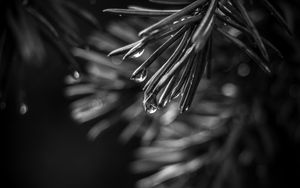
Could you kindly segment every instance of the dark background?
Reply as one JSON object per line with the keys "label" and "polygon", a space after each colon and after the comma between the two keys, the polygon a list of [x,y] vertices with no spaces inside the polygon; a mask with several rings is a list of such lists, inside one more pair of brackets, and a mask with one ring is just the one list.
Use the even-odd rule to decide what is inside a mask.
{"label": "dark background", "polygon": [[[65,84],[64,79],[69,72],[65,64],[55,50],[48,46],[48,55],[45,62],[41,65],[24,65],[24,69],[21,83],[26,93],[26,102],[29,107],[28,112],[24,115],[20,115],[16,92],[18,85],[17,70],[11,77],[9,84],[9,94],[7,108],[0,113],[1,118],[2,138],[4,158],[3,163],[4,180],[3,185],[7,183],[6,187],[39,188],[107,188],[120,187],[125,188],[134,186],[134,177],[128,172],[128,163],[132,158],[131,154],[134,144],[125,146],[118,143],[117,132],[112,131],[92,142],[88,140],[86,136],[89,128],[76,123],[71,119],[69,107],[70,101],[64,95]],[[295,153],[296,146],[291,146],[289,141],[282,145],[283,150],[278,157],[273,173],[274,180],[273,185],[280,187],[292,187],[293,182],[298,182],[299,170],[293,161],[300,161]],[[155,6],[155,4],[149,3],[145,0],[112,0],[106,1],[94,0],[90,1],[76,0],[80,5],[93,13],[103,25],[113,18],[120,19],[119,17],[102,13],[102,9],[115,7],[124,8],[129,4]],[[277,40],[274,35],[270,38],[289,59],[293,52],[284,45],[284,41]],[[92,30],[79,20],[78,21],[81,31],[86,36]],[[265,25],[263,32],[272,33],[272,27]],[[298,172],[293,173],[290,167]]]}
{"label": "dark background", "polygon": [[[24,115],[19,115],[18,104],[16,93],[17,82],[15,75],[11,76],[9,84],[9,95],[6,109],[1,114],[2,139],[4,144],[4,181],[1,185],[8,184],[4,187],[24,188],[28,187],[33,188],[91,188],[134,187],[134,182],[127,169],[127,165],[130,158],[130,152],[132,146],[121,146],[117,140],[117,134],[113,133],[108,133],[103,137],[92,142],[87,139],[86,135],[89,128],[75,123],[70,116],[69,105],[70,101],[64,96],[64,79],[68,71],[65,63],[61,59],[55,50],[48,46],[48,55],[45,62],[41,65],[36,66],[28,65],[23,65],[25,66],[21,82],[26,93],[26,102],[29,108],[28,112]],[[80,5],[93,13],[99,20],[102,25],[109,21],[113,16],[102,13],[102,9],[114,7],[125,7],[129,3],[141,5],[142,1],[115,0],[103,1],[91,1],[77,0]],[[89,33],[90,29],[85,24],[78,21],[83,34]]]}

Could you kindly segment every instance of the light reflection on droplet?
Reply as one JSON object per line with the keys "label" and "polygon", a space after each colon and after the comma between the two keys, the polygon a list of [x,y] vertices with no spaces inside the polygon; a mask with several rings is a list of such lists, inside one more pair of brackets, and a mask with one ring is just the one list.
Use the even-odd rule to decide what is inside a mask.
{"label": "light reflection on droplet", "polygon": [[143,82],[146,78],[147,77],[147,73],[148,74],[146,69],[142,69],[139,73],[131,77],[131,79],[139,83]]}
{"label": "light reflection on droplet", "polygon": [[130,57],[134,58],[138,58],[142,56],[144,52],[144,49],[142,49],[142,50],[135,53]]}
{"label": "light reflection on droplet", "polygon": [[74,79],[79,79],[80,77],[80,73],[78,71],[74,71],[72,76],[73,76]]}
{"label": "light reflection on droplet", "polygon": [[222,88],[222,93],[224,96],[231,97],[235,97],[237,94],[237,90],[238,90],[236,86],[237,85],[235,85],[231,83],[227,83],[223,85]]}
{"label": "light reflection on droplet", "polygon": [[156,112],[157,111],[157,107],[153,105],[148,105],[146,108],[147,113],[152,114]]}
{"label": "light reflection on droplet", "polygon": [[28,107],[25,103],[21,103],[20,106],[19,111],[21,115],[25,115],[28,111]]}
{"label": "light reflection on droplet", "polygon": [[143,101],[143,105],[146,112],[150,114],[152,114],[156,112],[158,108],[157,105],[155,97],[151,97]]}

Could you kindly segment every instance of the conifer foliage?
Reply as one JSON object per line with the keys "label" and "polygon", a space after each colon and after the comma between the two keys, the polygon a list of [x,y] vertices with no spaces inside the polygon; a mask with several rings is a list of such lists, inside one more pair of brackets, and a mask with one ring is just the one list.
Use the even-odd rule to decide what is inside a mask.
{"label": "conifer foliage", "polygon": [[[137,186],[142,188],[161,187],[262,187],[272,185],[272,165],[280,149],[277,144],[280,137],[277,131],[286,128],[280,127],[286,124],[283,119],[292,118],[288,129],[299,130],[297,123],[299,119],[291,114],[284,113],[285,118],[273,118],[287,109],[278,112],[269,109],[277,109],[271,101],[279,98],[289,111],[299,113],[299,97],[290,95],[285,97],[274,91],[273,87],[299,87],[299,78],[285,86],[278,82],[283,76],[283,67],[294,68],[299,71],[299,65],[295,65],[295,59],[285,57],[272,41],[272,37],[262,35],[258,26],[259,22],[272,22],[272,27],[280,26],[279,34],[286,42],[289,47],[293,33],[281,12],[269,0],[255,1],[223,0],[153,0],[152,2],[168,5],[173,9],[153,9],[129,5],[128,9],[113,8],[104,10],[105,12],[132,17],[120,23],[113,23],[107,28],[110,38],[99,33],[93,37],[91,43],[97,50],[75,54],[98,65],[112,66],[109,59],[102,55],[109,51],[108,55],[114,62],[123,60],[119,73],[130,70],[122,66],[133,69],[130,77],[140,89],[135,90],[137,103],[135,109],[143,105],[145,112],[127,111],[133,106],[123,109],[124,101],[114,107],[124,112],[127,126],[121,134],[121,138],[139,137],[141,141],[141,147],[135,152],[136,159],[131,166],[132,171],[144,177],[137,182]],[[107,116],[106,106],[95,111],[90,107],[84,109],[84,114],[92,117],[84,118],[91,123],[95,116],[105,122],[92,127],[93,134],[99,135],[116,123],[114,115],[111,120]],[[121,97],[132,91],[122,89],[116,91]],[[128,44],[121,47],[114,46],[110,44],[117,44],[120,39]],[[298,4],[293,0],[282,4],[287,7]],[[94,87],[103,84],[105,78],[93,83]],[[299,143],[299,132],[291,139]],[[113,49],[105,49],[104,44],[109,44]],[[76,105],[73,112],[77,112],[81,105]],[[90,104],[90,100],[85,97],[85,103]],[[116,79],[112,77],[108,83]],[[72,88],[79,88],[76,84]]]}

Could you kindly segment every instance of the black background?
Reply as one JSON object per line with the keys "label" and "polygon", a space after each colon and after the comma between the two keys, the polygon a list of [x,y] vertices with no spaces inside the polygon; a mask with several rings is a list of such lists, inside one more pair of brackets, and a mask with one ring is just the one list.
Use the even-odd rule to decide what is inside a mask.
{"label": "black background", "polygon": [[[61,59],[55,50],[48,46],[48,55],[45,62],[41,65],[25,65],[21,82],[27,94],[26,101],[29,108],[28,112],[23,116],[19,114],[16,93],[17,81],[14,73],[11,77],[9,84],[9,93],[7,107],[1,114],[2,139],[4,144],[4,152],[3,169],[5,181],[1,184],[6,184],[5,187],[28,188],[91,188],[134,187],[134,182],[132,176],[128,173],[127,165],[130,158],[130,152],[133,147],[129,145],[125,147],[120,145],[117,140],[117,136],[114,132],[108,133],[103,137],[93,142],[88,140],[86,135],[89,128],[75,123],[70,117],[69,102],[70,102],[64,94],[64,79],[68,71],[65,63]],[[92,1],[76,0],[80,5],[94,14],[103,26],[112,18],[119,19],[115,16],[109,15],[102,13],[102,9],[114,7],[126,7],[129,2],[133,4],[144,5],[146,1],[131,1],[125,0],[119,1],[115,0],[103,1],[98,0],[93,3],[89,3]],[[82,33],[87,34],[92,30],[78,20]]]}

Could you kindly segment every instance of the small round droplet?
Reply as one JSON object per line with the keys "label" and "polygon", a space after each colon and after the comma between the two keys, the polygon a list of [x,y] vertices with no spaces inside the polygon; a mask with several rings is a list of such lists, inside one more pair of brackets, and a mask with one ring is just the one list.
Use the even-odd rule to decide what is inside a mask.
{"label": "small round droplet", "polygon": [[144,52],[144,49],[142,49],[142,50],[135,53],[130,57],[134,58],[138,58],[142,56]]}
{"label": "small round droplet", "polygon": [[144,100],[143,104],[144,108],[147,113],[152,114],[156,112],[158,108],[157,106],[156,99],[156,98],[152,96],[152,97],[147,98],[149,99]]}
{"label": "small round droplet", "polygon": [[152,114],[156,112],[157,111],[157,107],[153,105],[148,105],[146,109],[147,113]]}
{"label": "small round droplet", "polygon": [[180,22],[178,21],[174,21],[173,23],[174,25]]}
{"label": "small round droplet", "polygon": [[146,78],[147,76],[147,70],[146,69],[142,69],[140,72],[132,77],[130,78],[133,80],[139,83],[143,82]]}
{"label": "small round droplet", "polygon": [[72,77],[73,75],[74,79],[79,79],[80,77],[80,73],[78,71],[74,71]]}
{"label": "small round droplet", "polygon": [[25,115],[28,111],[28,107],[25,103],[21,103],[20,106],[19,111],[21,115]]}

